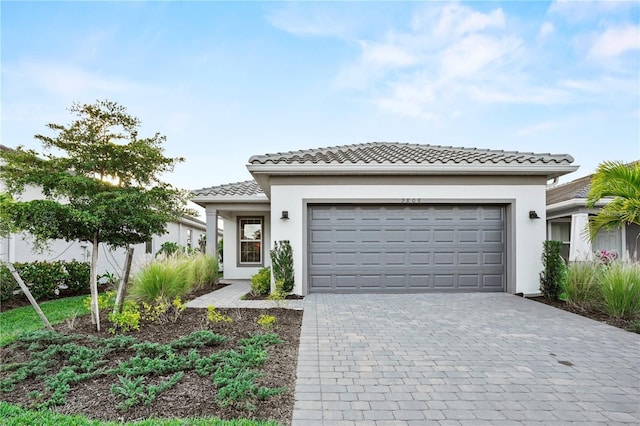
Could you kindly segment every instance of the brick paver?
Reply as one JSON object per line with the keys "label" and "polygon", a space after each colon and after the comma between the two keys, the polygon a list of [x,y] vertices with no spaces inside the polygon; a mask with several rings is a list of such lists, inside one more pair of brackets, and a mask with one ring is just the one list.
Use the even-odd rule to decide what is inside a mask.
{"label": "brick paver", "polygon": [[305,299],[299,358],[293,425],[434,425],[611,424],[640,424],[640,336],[532,301],[506,294],[312,295]]}

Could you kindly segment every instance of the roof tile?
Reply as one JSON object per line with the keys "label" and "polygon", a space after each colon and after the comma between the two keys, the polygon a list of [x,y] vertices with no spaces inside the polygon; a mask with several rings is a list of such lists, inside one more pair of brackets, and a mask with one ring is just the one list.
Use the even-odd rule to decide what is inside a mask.
{"label": "roof tile", "polygon": [[204,196],[227,197],[241,197],[262,195],[265,194],[255,180],[246,181],[215,186],[198,189],[191,191],[194,196]]}
{"label": "roof tile", "polygon": [[542,154],[527,152],[495,150],[434,145],[415,144],[391,142],[374,142],[370,143],[348,145],[252,156],[248,162],[252,164],[388,164],[406,163],[421,164],[552,164],[570,165],[574,160],[570,155]]}

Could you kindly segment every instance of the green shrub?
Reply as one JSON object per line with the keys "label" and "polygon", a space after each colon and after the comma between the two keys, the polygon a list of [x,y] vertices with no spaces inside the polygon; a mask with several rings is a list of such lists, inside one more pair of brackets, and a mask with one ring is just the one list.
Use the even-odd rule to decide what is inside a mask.
{"label": "green shrub", "polygon": [[269,267],[262,268],[255,274],[250,278],[251,282],[251,293],[255,295],[265,295],[269,294],[271,285],[271,271]]}
{"label": "green shrub", "polygon": [[610,315],[618,318],[629,319],[633,319],[640,314],[640,264],[616,262],[609,265],[604,269],[602,276],[602,291],[605,311]]}
{"label": "green shrub", "polygon": [[274,249],[270,251],[270,255],[272,264],[275,282],[282,281],[282,291],[289,293],[293,290],[295,280],[293,264],[292,249],[289,240],[283,240],[274,242]]}
{"label": "green shrub", "polygon": [[573,306],[584,309],[594,308],[598,307],[601,303],[602,296],[600,280],[602,273],[602,265],[596,262],[571,262],[568,266],[566,280],[564,288],[568,303]]}
{"label": "green shrub", "polygon": [[191,273],[190,278],[192,282],[192,288],[197,289],[215,284],[217,279],[219,266],[215,256],[208,254],[199,254],[189,258],[189,261],[191,269]]}
{"label": "green shrub", "polygon": [[[59,295],[59,287],[66,285],[72,292],[85,292],[89,290],[90,266],[88,262],[81,262],[73,260],[68,262],[62,261],[49,262],[45,261],[38,261],[22,263],[14,263],[14,267],[36,300],[54,298]],[[5,301],[14,297],[14,292],[20,288],[6,266],[2,265],[0,269],[0,300]]]}
{"label": "green shrub", "polygon": [[168,241],[165,241],[161,246],[161,247],[156,254],[156,257],[164,255],[164,256],[169,257],[174,255],[180,252],[180,247],[177,243]]}
{"label": "green shrub", "polygon": [[14,297],[14,292],[19,290],[19,286],[13,277],[7,266],[3,265],[0,265],[0,302],[4,302]]}
{"label": "green shrub", "polygon": [[566,277],[566,266],[561,256],[562,243],[558,241],[545,241],[542,259],[544,269],[540,274],[540,280],[541,284],[540,289],[545,298],[552,300],[558,300],[563,288]]}
{"label": "green shrub", "polygon": [[147,265],[134,275],[129,294],[136,302],[146,302],[150,304],[154,303],[159,300],[163,300],[170,301],[177,297],[182,297],[187,294],[190,289],[190,269],[189,262],[182,258],[168,258],[163,260],[155,261]]}
{"label": "green shrub", "polygon": [[80,262],[75,260],[64,262],[64,268],[66,272],[64,283],[68,288],[69,291],[80,293],[85,293],[90,291],[90,262]]}

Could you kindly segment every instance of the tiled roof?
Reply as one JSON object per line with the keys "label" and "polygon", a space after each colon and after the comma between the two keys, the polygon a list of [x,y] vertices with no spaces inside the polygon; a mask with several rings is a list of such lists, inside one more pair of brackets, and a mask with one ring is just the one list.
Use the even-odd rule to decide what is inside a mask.
{"label": "tiled roof", "polygon": [[194,196],[203,196],[226,197],[245,197],[250,196],[263,195],[264,193],[262,189],[254,180],[246,181],[215,186],[195,190],[191,191]]}
{"label": "tiled roof", "polygon": [[265,164],[413,164],[526,164],[541,164],[570,165],[574,159],[569,155],[540,154],[525,152],[494,150],[458,147],[433,145],[427,145],[391,142],[374,142],[368,143],[286,152],[251,156],[249,161],[252,165]]}
{"label": "tiled roof", "polygon": [[593,175],[589,175],[558,186],[547,189],[546,194],[546,205],[552,205],[564,201],[575,199],[584,199],[586,198],[590,188],[590,183]]}

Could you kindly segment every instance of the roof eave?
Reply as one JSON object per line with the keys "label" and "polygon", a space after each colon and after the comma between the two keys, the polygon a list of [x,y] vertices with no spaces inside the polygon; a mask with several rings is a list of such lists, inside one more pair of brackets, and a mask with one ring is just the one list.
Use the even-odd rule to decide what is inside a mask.
{"label": "roof eave", "polygon": [[[560,201],[546,206],[546,210],[548,213],[566,209],[575,208],[582,208],[586,207],[586,198],[572,198],[572,199]],[[611,198],[604,198],[596,202],[595,208],[601,208],[605,206],[614,200]]]}
{"label": "roof eave", "polygon": [[274,164],[248,164],[247,168],[255,178],[256,174],[273,175],[320,175],[325,174],[348,175],[492,175],[538,175],[550,178],[558,177],[572,172],[578,169],[578,166],[570,165],[527,165],[519,164],[515,165],[459,164],[409,164],[403,163],[401,164]]}
{"label": "roof eave", "polygon": [[207,204],[226,203],[269,203],[270,201],[264,193],[259,195],[245,196],[215,196],[207,195],[195,196],[191,198],[191,201],[201,206],[202,207],[206,207]]}

